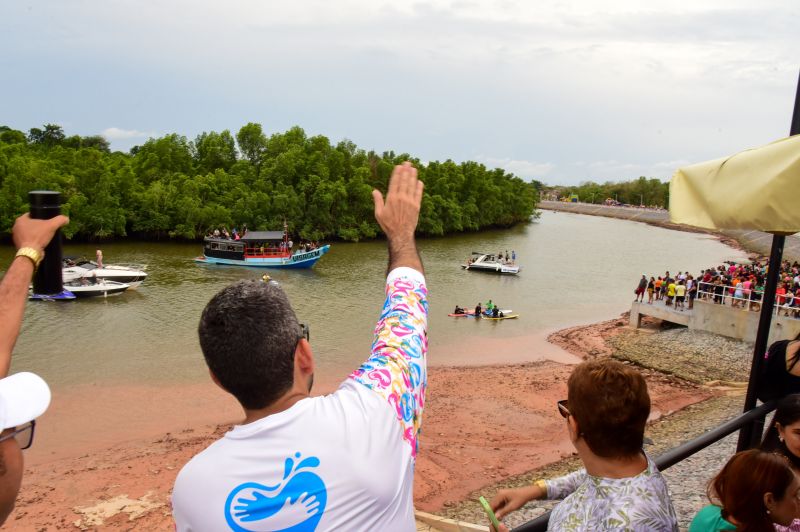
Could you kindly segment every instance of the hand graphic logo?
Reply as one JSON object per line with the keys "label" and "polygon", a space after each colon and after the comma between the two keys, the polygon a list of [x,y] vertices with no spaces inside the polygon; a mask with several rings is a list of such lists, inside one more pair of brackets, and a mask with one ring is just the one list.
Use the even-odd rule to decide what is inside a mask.
{"label": "hand graphic logo", "polygon": [[299,460],[301,453],[295,453],[294,458],[286,458],[283,479],[278,485],[268,486],[254,482],[247,482],[236,487],[228,496],[225,507],[226,520],[231,529],[240,532],[310,532],[315,530],[324,512],[327,500],[327,491],[324,483],[320,477],[309,469],[318,467],[320,462],[316,457],[310,457],[296,463],[295,459]]}

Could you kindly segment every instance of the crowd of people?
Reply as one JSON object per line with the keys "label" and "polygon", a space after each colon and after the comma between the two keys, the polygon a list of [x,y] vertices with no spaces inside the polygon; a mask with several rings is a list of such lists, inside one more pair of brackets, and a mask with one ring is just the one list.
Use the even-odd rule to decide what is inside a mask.
{"label": "crowd of people", "polygon": [[[736,308],[756,311],[760,310],[769,265],[768,260],[746,263],[727,262],[714,268],[702,270],[699,275],[695,276],[686,272],[679,272],[673,277],[668,270],[663,276],[642,276],[635,290],[636,301],[644,302],[644,296],[647,295],[647,303],[652,304],[656,301],[663,301],[666,306],[674,306],[675,310],[691,309],[696,299],[707,301]],[[785,316],[800,317],[800,263],[784,260],[781,264],[775,303],[779,313]]]}
{"label": "crowd of people", "polygon": [[[369,357],[331,395],[311,396],[316,364],[308,327],[299,322],[286,293],[275,282],[239,281],[219,291],[203,309],[198,329],[199,342],[211,379],[240,403],[244,420],[182,467],[172,492],[172,510],[177,532],[229,530],[415,530],[413,484],[427,380],[428,290],[414,239],[424,188],[409,162],[394,168],[386,196],[373,191],[375,218],[387,236],[389,263],[384,287],[385,299]],[[500,490],[490,504],[500,520],[532,499],[564,499],[551,511],[550,530],[679,530],[666,481],[643,448],[645,427],[652,407],[646,381],[636,368],[608,359],[593,359],[575,366],[567,381],[567,398],[556,403],[551,414],[563,417],[564,428],[584,467],[560,478],[538,480],[528,487]],[[762,449],[734,455],[709,486],[710,505],[694,519],[691,530],[800,530],[800,486],[795,468],[800,461],[800,396],[789,396],[781,401]],[[7,376],[13,346],[21,326],[28,284],[54,231],[68,219],[32,220],[26,215],[19,219],[12,235],[19,250],[0,287],[0,454],[0,525],[12,510],[23,473],[21,450],[32,442],[34,419],[44,411],[50,398],[46,384],[37,377]],[[785,349],[787,361],[800,357],[800,340]],[[679,287],[691,279],[677,277]]]}
{"label": "crowd of people", "polygon": [[[214,230],[207,233],[206,238],[218,238],[236,241],[240,240],[245,237],[248,231],[247,227],[245,224],[240,232],[235,226],[230,232],[226,227],[215,228]],[[254,248],[262,254],[276,252],[294,251],[294,242],[290,239],[285,241],[273,242],[265,242],[261,244],[257,244]],[[311,241],[301,240],[296,251],[301,253],[314,250],[320,247],[319,241]]]}
{"label": "crowd of people", "polygon": [[248,230],[246,224],[245,224],[240,232],[235,226],[230,232],[225,226],[219,227],[209,231],[206,235],[206,238],[223,238],[229,240],[239,240],[246,235]]}

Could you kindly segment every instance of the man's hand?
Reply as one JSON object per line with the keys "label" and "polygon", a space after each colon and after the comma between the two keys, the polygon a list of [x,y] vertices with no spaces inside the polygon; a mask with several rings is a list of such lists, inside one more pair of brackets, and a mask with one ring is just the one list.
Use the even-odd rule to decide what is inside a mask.
{"label": "man's hand", "polygon": [[410,267],[422,272],[422,265],[415,246],[414,234],[418,221],[424,185],[417,177],[417,171],[410,162],[395,167],[391,176],[385,202],[380,191],[374,189],[373,194],[376,219],[386,235],[389,242],[389,270],[402,266]]}
{"label": "man's hand", "polygon": [[65,215],[59,215],[51,219],[45,220],[32,219],[28,213],[16,218],[16,220],[12,230],[13,240],[17,249],[25,247],[30,247],[42,252],[46,246],[52,239],[57,229],[67,224],[69,220]]}
{"label": "man's hand", "polygon": [[394,168],[390,181],[385,203],[381,192],[373,189],[373,196],[375,207],[375,218],[389,239],[413,240],[415,230],[418,220],[423,193],[423,183],[417,179],[417,171],[408,161]]}
{"label": "man's hand", "polygon": [[[7,376],[10,366],[10,360],[12,351],[21,327],[28,290],[34,268],[32,262],[26,259],[18,260],[12,258],[12,263],[0,282],[0,378]],[[12,230],[14,243],[17,248],[30,247],[42,252],[53,237],[58,228],[69,222],[68,218],[61,215],[48,220],[35,220],[30,218],[28,213],[17,218]]]}

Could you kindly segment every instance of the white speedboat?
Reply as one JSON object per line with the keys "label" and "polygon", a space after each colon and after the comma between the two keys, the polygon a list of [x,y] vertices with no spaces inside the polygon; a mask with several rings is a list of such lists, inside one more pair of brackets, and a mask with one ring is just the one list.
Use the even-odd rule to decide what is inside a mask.
{"label": "white speedboat", "polygon": [[141,265],[131,264],[125,264],[105,265],[101,269],[94,261],[80,261],[75,265],[63,268],[63,279],[65,283],[70,282],[84,278],[94,277],[98,279],[104,279],[126,284],[131,288],[137,288],[146,278],[148,274],[143,271],[145,267]]}
{"label": "white speedboat", "polygon": [[64,283],[64,288],[78,298],[93,297],[105,297],[119,295],[130,287],[129,284],[103,279],[99,279],[94,282],[90,281],[88,277]]}
{"label": "white speedboat", "polygon": [[515,275],[519,273],[520,269],[518,265],[512,264],[500,259],[495,254],[473,252],[471,257],[466,264],[462,264],[462,268],[472,271],[482,271],[490,273],[507,274]]}

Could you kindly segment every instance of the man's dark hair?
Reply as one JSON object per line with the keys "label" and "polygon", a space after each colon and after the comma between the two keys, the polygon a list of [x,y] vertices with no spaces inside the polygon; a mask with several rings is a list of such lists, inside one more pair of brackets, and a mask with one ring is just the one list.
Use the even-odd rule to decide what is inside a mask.
{"label": "man's dark hair", "polygon": [[223,289],[212,298],[203,311],[198,329],[200,343],[207,365],[227,391],[234,395],[245,409],[259,409],[270,405],[291,388],[293,382],[294,354],[298,340],[302,335],[300,325],[284,291],[277,284],[258,281],[240,281]]}

